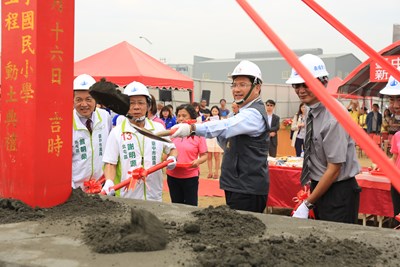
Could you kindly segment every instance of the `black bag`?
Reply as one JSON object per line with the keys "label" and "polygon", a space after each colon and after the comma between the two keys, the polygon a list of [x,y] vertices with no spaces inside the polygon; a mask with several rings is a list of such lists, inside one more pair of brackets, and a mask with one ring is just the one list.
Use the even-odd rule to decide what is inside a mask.
{"label": "black bag", "polygon": [[294,132],[295,131],[291,130],[290,135],[290,140],[292,140]]}

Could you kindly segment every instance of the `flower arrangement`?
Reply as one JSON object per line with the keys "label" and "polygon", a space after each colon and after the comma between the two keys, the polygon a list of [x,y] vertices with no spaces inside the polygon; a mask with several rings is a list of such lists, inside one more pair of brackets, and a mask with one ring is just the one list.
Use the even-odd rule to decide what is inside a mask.
{"label": "flower arrangement", "polygon": [[290,129],[292,124],[292,120],[291,118],[287,118],[283,120],[282,124],[288,129]]}

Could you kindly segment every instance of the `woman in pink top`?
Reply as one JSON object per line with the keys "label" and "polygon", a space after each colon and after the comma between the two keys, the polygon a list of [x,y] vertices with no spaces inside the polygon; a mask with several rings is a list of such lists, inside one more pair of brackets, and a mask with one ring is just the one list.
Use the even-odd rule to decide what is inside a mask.
{"label": "woman in pink top", "polygon": [[[400,131],[397,131],[393,136],[391,140],[391,148],[390,152],[392,153],[392,160],[397,168],[400,168],[400,159],[399,155],[400,149]],[[400,215],[400,193],[392,184],[391,189],[391,193],[394,212],[394,216],[399,215]],[[390,102],[388,103],[392,104],[392,105],[394,112],[393,116],[396,118],[396,117],[400,119],[400,95],[396,95],[394,96],[390,96]],[[399,225],[398,221],[395,226]]]}
{"label": "woman in pink top", "polygon": [[[207,160],[207,147],[205,137],[193,136],[191,137],[179,138],[173,138],[172,140],[176,147],[179,153],[177,161],[177,167],[172,170],[167,170],[167,180],[172,204],[173,203],[179,203],[196,206],[198,205],[198,198],[199,170],[199,165],[203,163]],[[177,107],[176,111],[177,123],[190,120],[196,120],[197,114],[193,107],[190,104]],[[191,164],[188,166],[178,166],[183,163]]]}

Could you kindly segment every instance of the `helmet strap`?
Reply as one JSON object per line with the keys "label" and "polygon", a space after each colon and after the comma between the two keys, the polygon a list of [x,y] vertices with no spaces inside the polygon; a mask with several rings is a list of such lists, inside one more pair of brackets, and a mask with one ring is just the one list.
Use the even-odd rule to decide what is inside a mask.
{"label": "helmet strap", "polygon": [[132,118],[132,121],[133,119],[136,123],[143,122],[145,120],[146,116],[143,116],[139,118]]}
{"label": "helmet strap", "polygon": [[249,97],[251,94],[256,85],[254,82],[251,86],[250,90],[249,91],[243,99],[239,100],[236,101],[236,99],[234,102],[239,105],[243,104]]}

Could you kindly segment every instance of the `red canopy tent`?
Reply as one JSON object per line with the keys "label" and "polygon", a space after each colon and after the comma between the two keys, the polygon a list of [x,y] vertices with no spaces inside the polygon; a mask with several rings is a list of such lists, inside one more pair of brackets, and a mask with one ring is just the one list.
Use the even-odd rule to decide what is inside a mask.
{"label": "red canopy tent", "polygon": [[327,87],[328,92],[335,98],[340,99],[363,99],[363,106],[366,106],[365,100],[368,99],[370,100],[370,106],[372,106],[372,97],[368,97],[357,95],[348,94],[344,93],[338,93],[338,89],[340,85],[341,86],[343,82],[341,78],[337,77],[333,77],[335,78],[330,79]]}
{"label": "red canopy tent", "polygon": [[333,77],[335,78],[330,79],[327,88],[328,92],[334,97],[336,98],[353,99],[361,99],[366,98],[370,99],[372,97],[366,97],[359,95],[355,95],[344,93],[339,93],[338,90],[339,86],[341,86],[343,82],[343,80],[342,79],[338,77]]}
{"label": "red canopy tent", "polygon": [[[380,96],[379,92],[386,84],[386,82],[370,82],[370,64],[373,59],[369,58],[352,71],[345,79],[339,87],[338,92],[341,93],[353,95],[368,96]],[[400,41],[397,41],[380,51],[379,54],[383,56],[400,55]]]}
{"label": "red canopy tent", "polygon": [[84,73],[91,75],[97,80],[103,77],[119,85],[123,86],[133,81],[137,81],[142,83],[149,87],[164,89],[176,89],[193,91],[194,84],[192,79],[178,72],[167,65],[157,60],[126,42],[124,41],[120,43],[79,61],[74,64],[74,75],[77,76]]}
{"label": "red canopy tent", "polygon": [[335,78],[330,79],[328,83],[327,88],[328,92],[334,97],[337,98],[341,96],[341,94],[338,94],[337,91],[339,86],[341,85],[342,81],[343,80],[338,77],[333,77]]}

